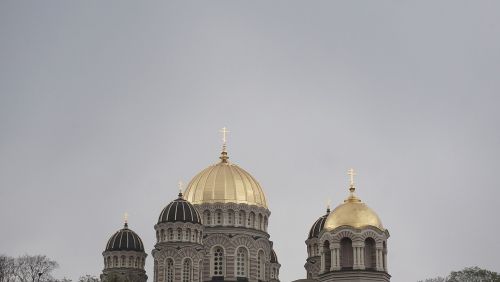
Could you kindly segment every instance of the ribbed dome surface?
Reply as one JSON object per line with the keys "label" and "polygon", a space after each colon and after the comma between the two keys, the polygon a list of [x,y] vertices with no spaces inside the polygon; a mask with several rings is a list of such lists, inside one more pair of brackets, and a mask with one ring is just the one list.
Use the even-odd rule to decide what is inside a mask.
{"label": "ribbed dome surface", "polygon": [[188,222],[201,224],[201,218],[198,212],[194,206],[183,198],[181,193],[180,197],[167,205],[162,211],[159,216],[158,223],[167,222]]}
{"label": "ribbed dome surface", "polygon": [[186,189],[185,198],[190,202],[194,204],[211,203],[242,203],[250,205],[254,205],[267,208],[267,202],[263,190],[257,181],[247,172],[236,165],[229,162],[221,156],[222,162],[210,166],[199,173],[191,180]]}
{"label": "ribbed dome surface", "polygon": [[144,252],[144,248],[143,243],[141,239],[135,232],[128,228],[127,224],[125,224],[124,228],[119,230],[114,234],[111,237],[108,241],[105,251],[131,251]]}
{"label": "ribbed dome surface", "polygon": [[338,227],[343,226],[350,226],[356,228],[360,228],[364,227],[371,226],[375,227],[381,230],[384,230],[381,220],[375,212],[359,199],[356,196],[352,195],[344,201],[344,203],[335,208],[330,214],[327,218],[325,223],[324,228],[328,230],[332,230]]}
{"label": "ribbed dome surface", "polygon": [[278,260],[277,256],[274,250],[275,249],[271,249],[271,255],[270,262],[273,263],[279,263]]}
{"label": "ribbed dome surface", "polygon": [[319,235],[325,224],[327,218],[330,212],[330,209],[327,209],[327,213],[315,221],[315,222],[312,226],[309,233],[308,239],[317,238]]}

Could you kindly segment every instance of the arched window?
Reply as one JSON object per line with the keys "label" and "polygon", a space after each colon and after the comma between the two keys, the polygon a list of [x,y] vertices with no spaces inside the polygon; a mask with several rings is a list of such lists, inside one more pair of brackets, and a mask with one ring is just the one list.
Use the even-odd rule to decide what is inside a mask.
{"label": "arched window", "polygon": [[329,241],[325,241],[323,244],[323,248],[324,262],[325,263],[324,270],[327,272],[329,272],[331,267],[331,256],[330,245]]}
{"label": "arched window", "polygon": [[191,237],[191,229],[187,228],[189,229],[186,229],[185,237],[185,241],[190,241]]}
{"label": "arched window", "polygon": [[176,236],[177,241],[181,241],[182,239],[182,230],[183,229],[179,228],[177,230],[177,238]]}
{"label": "arched window", "polygon": [[123,256],[121,258],[121,265],[120,263],[121,267],[125,267],[126,265],[126,258],[127,257]]}
{"label": "arched window", "polygon": [[137,258],[139,257],[135,258],[135,268],[138,268],[139,266],[139,258]]}
{"label": "arched window", "polygon": [[166,263],[166,267],[165,271],[166,279],[165,277],[166,282],[174,282],[174,263],[173,259],[169,258],[167,258]]}
{"label": "arched window", "polygon": [[223,221],[223,215],[222,210],[216,210],[215,215],[215,224],[218,225],[222,225]]}
{"label": "arched window", "polygon": [[166,231],[168,231],[168,239],[169,241],[173,241],[174,239],[174,233],[172,228],[170,228]]}
{"label": "arched window", "polygon": [[156,234],[157,242],[160,242],[161,239],[160,234],[158,230],[156,230]]}
{"label": "arched window", "polygon": [[132,267],[133,266],[134,258],[135,257],[130,256],[129,259],[128,263],[128,267]]}
{"label": "arched window", "polygon": [[267,231],[268,225],[268,220],[267,216],[264,216],[264,231],[268,232]]}
{"label": "arched window", "polygon": [[259,214],[258,217],[258,224],[256,224],[256,228],[262,230],[264,230],[263,223],[264,225],[263,221],[263,217],[262,214]]}
{"label": "arched window", "polygon": [[261,249],[261,251],[259,251],[258,256],[257,276],[259,280],[265,280],[265,264],[264,253]]}
{"label": "arched window", "polygon": [[215,246],[213,250],[213,276],[224,276],[224,269],[225,267],[224,262],[225,264],[224,257],[224,251],[222,247],[218,246]]}
{"label": "arched window", "polygon": [[235,221],[234,223],[235,217],[234,219],[235,215],[235,214],[233,210],[228,210],[227,224],[230,225],[234,225]]}
{"label": "arched window", "polygon": [[252,212],[251,211],[248,217],[247,223],[247,227],[252,228],[254,227],[255,218],[255,214]]}
{"label": "arched window", "polygon": [[364,254],[364,258],[365,268],[371,270],[375,270],[376,268],[376,244],[374,239],[372,238],[367,238],[365,241]]}
{"label": "arched window", "polygon": [[340,248],[340,256],[341,268],[344,269],[352,269],[353,265],[354,258],[353,257],[353,251],[352,242],[350,238],[343,238],[340,243],[341,247]]}
{"label": "arched window", "polygon": [[248,253],[245,247],[240,247],[237,249],[236,258],[236,277],[248,277]]}
{"label": "arched window", "polygon": [[210,225],[212,224],[211,219],[211,215],[209,210],[205,210],[203,216],[203,223],[206,225]]}
{"label": "arched window", "polygon": [[165,230],[163,229],[161,229],[159,242],[161,239],[161,241],[165,241]]}
{"label": "arched window", "polygon": [[239,212],[238,221],[238,225],[240,226],[244,226],[245,224],[245,218],[246,216],[245,211],[241,210]]}
{"label": "arched window", "polygon": [[192,264],[190,259],[188,258],[187,257],[184,261],[183,266],[182,277],[182,281],[185,282],[191,282],[192,280]]}

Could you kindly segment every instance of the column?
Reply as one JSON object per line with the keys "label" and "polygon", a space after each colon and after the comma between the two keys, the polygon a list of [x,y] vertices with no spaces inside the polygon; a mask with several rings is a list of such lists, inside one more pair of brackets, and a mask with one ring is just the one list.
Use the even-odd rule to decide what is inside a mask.
{"label": "column", "polygon": [[333,250],[332,255],[332,266],[331,270],[333,271],[340,270],[340,244],[338,243],[334,243],[331,245]]}
{"label": "column", "polygon": [[379,271],[383,271],[383,263],[382,250],[382,246],[377,246],[376,249],[376,270]]}
{"label": "column", "polygon": [[337,265],[337,269],[339,270],[341,269],[340,260],[340,247],[338,247],[337,249],[336,247],[336,251]]}
{"label": "column", "polygon": [[331,263],[330,271],[334,271],[335,269],[335,267],[337,263],[336,256],[336,251],[334,247],[333,249],[333,245],[330,249],[330,253]]}
{"label": "column", "polygon": [[385,272],[388,272],[387,263],[387,252],[383,252],[383,258],[384,266],[383,264]]}
{"label": "column", "polygon": [[325,271],[325,257],[323,248],[321,247],[320,253],[321,257],[320,269],[320,273],[324,273]]}
{"label": "column", "polygon": [[358,249],[357,245],[354,245],[353,243],[353,269],[358,269]]}
{"label": "column", "polygon": [[364,247],[360,247],[359,249],[360,255],[360,269],[364,269],[363,270],[366,268],[365,265],[365,252]]}

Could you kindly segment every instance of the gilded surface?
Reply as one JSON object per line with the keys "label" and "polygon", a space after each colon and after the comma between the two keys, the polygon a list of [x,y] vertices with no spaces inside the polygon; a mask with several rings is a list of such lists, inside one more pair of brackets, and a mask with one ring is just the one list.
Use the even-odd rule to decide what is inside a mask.
{"label": "gilded surface", "polygon": [[202,171],[191,180],[187,187],[184,195],[185,199],[194,204],[211,203],[242,203],[250,205],[256,205],[261,207],[268,208],[264,193],[258,182],[246,171],[234,164],[229,163],[224,151],[220,163],[210,166]]}
{"label": "gilded surface", "polygon": [[368,226],[372,226],[377,228],[381,230],[384,230],[382,223],[380,219],[376,213],[364,203],[359,200],[358,198],[353,195],[351,195],[344,203],[340,205],[331,212],[327,219],[325,223],[324,228],[328,230],[332,230],[338,227],[343,226],[351,226],[356,228],[360,228]]}

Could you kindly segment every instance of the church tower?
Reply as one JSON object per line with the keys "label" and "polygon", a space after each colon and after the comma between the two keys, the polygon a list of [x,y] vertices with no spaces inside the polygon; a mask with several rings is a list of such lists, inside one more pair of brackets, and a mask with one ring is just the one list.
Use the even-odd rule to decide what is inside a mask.
{"label": "church tower", "polygon": [[264,192],[257,180],[245,170],[230,162],[226,148],[226,129],[223,127],[223,147],[219,162],[203,170],[194,177],[188,185],[185,194],[186,200],[192,203],[201,214],[204,227],[203,243],[205,247],[205,256],[203,262],[203,268],[202,281],[249,281],[253,282],[262,281],[278,281],[279,265],[275,254],[272,262],[273,255],[272,242],[269,240],[270,236],[267,231],[269,217],[271,213],[268,207]]}
{"label": "church tower", "polygon": [[309,232],[308,239],[306,240],[307,250],[308,257],[304,266],[306,270],[308,279],[317,279],[320,273],[320,267],[321,261],[319,249],[319,235],[323,228],[325,224],[327,218],[330,213],[330,207],[328,206],[325,214],[316,220],[312,226]]}
{"label": "church tower", "polygon": [[[204,256],[203,239],[203,227],[200,215],[194,206],[183,198],[183,194],[180,192],[177,199],[169,203],[162,211],[155,226],[156,236],[156,243],[152,252],[154,259],[154,282],[172,282],[176,281],[189,282],[201,282],[202,262]],[[181,182],[178,187],[181,189]]]}
{"label": "church tower", "polygon": [[104,269],[101,275],[101,281],[110,282],[120,282],[124,281],[129,282],[146,282],[148,278],[144,269],[146,256],[143,243],[140,237],[128,227],[127,217],[125,214],[125,220],[124,227],[112,235],[107,244],[104,252],[102,253],[104,258]]}
{"label": "church tower", "polygon": [[351,282],[390,281],[387,265],[387,240],[391,234],[384,228],[380,219],[377,214],[355,195],[354,172],[351,168],[348,173],[351,177],[349,192],[349,196],[327,216],[323,229],[319,234],[320,271],[317,280],[327,282],[333,281],[344,282]]}

